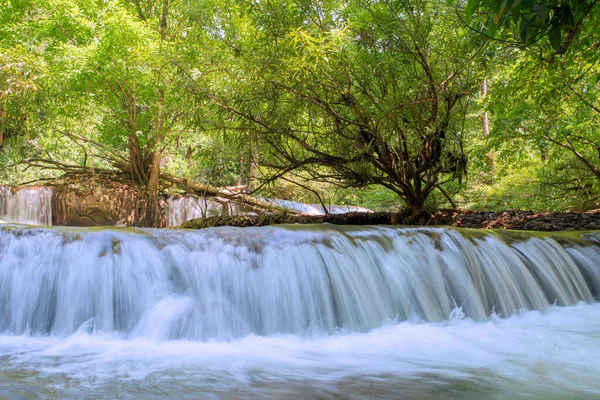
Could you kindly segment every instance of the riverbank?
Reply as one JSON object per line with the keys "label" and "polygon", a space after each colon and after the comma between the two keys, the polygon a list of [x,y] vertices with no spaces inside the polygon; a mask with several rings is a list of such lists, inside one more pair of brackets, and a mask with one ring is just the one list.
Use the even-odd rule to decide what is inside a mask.
{"label": "riverbank", "polygon": [[[591,211],[586,213],[558,213],[522,211],[484,212],[457,210],[441,210],[433,213],[424,225],[431,226],[451,226],[469,228],[526,230],[537,231],[567,231],[600,230],[600,210]],[[341,225],[397,225],[406,224],[401,213],[378,213],[358,213],[319,215],[266,214],[255,216],[220,216],[203,219],[196,219],[185,222],[180,227],[184,229],[200,229],[209,227],[228,226],[244,227],[294,223],[307,224],[329,223]]]}

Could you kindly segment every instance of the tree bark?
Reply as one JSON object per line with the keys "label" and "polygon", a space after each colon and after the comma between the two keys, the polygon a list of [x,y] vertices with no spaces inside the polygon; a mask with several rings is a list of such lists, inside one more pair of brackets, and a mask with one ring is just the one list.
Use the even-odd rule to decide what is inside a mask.
{"label": "tree bark", "polygon": [[145,172],[144,163],[144,158],[141,151],[137,137],[135,132],[132,132],[129,136],[128,146],[129,152],[129,172],[131,173],[132,179],[135,182],[144,186],[148,180],[148,178]]}
{"label": "tree bark", "polygon": [[161,218],[158,195],[159,195],[160,162],[161,156],[161,152],[157,150],[153,152],[149,175],[149,180],[146,186],[146,207],[144,219],[146,226],[157,227],[161,227]]}
{"label": "tree bark", "polygon": [[[488,115],[487,111],[483,113],[482,122],[482,130],[485,137],[489,134],[489,122]],[[481,93],[483,97],[487,96],[488,92],[487,78],[484,78],[484,81],[483,81]]]}
{"label": "tree bark", "polygon": [[2,148],[4,136],[4,133],[6,125],[6,104],[4,101],[0,102],[0,148]]}
{"label": "tree bark", "polygon": [[161,13],[160,26],[161,38],[164,40],[166,37],[168,15],[169,5],[169,0],[163,0],[162,12]]}

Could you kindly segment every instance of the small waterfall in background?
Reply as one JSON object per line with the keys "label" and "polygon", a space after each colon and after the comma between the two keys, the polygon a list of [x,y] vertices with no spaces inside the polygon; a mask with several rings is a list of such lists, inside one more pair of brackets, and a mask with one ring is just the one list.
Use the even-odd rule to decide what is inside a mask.
{"label": "small waterfall in background", "polygon": [[324,214],[321,206],[306,204],[294,201],[289,200],[275,199],[270,199],[260,198],[262,201],[281,207],[297,211],[302,214],[307,215],[320,215]]}
{"label": "small waterfall in background", "polygon": [[[262,201],[273,204],[278,206],[297,211],[301,214],[306,215],[324,215],[325,213],[321,204],[307,204],[289,200],[260,198]],[[325,205],[329,214],[340,214],[358,212],[373,212],[370,210],[362,207],[346,205]]]}
{"label": "small waterfall in background", "polygon": [[[171,227],[175,227],[180,225],[186,221],[198,218],[206,218],[214,216],[231,215],[233,216],[253,214],[252,210],[248,209],[246,210],[244,205],[232,202],[226,199],[206,198],[200,198],[193,196],[186,195],[186,196],[168,198],[166,202],[166,226]],[[306,215],[324,215],[323,206],[315,204],[306,204],[289,200],[259,198],[259,200],[278,206],[297,211],[301,214]],[[362,207],[341,205],[326,206],[330,214],[339,214],[355,212],[373,212],[370,210]]]}
{"label": "small waterfall in background", "polygon": [[210,198],[199,198],[192,196],[183,196],[179,197],[171,197],[166,200],[166,226],[172,227],[181,225],[185,221],[198,218],[205,218],[214,216],[229,215],[229,206],[226,202],[217,200]]}
{"label": "small waterfall in background", "polygon": [[51,205],[52,189],[42,187],[14,189],[9,187],[0,186],[0,220],[5,222],[36,225],[52,225],[52,209]]}
{"label": "small waterfall in background", "polygon": [[[360,212],[363,213],[372,213],[373,211],[369,209],[363,207],[347,205],[328,205],[327,208],[329,213],[332,214],[356,213]],[[321,208],[320,206],[317,207]]]}

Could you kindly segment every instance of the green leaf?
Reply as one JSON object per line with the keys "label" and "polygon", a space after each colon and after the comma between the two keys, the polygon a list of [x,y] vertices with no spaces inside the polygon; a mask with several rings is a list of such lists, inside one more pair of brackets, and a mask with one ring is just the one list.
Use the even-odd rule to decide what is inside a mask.
{"label": "green leaf", "polygon": [[573,14],[570,8],[568,6],[563,9],[562,16],[562,23],[567,27],[571,28],[575,25]]}
{"label": "green leaf", "polygon": [[557,51],[560,49],[562,40],[561,35],[561,31],[558,24],[557,23],[553,23],[548,35],[550,43],[555,51]]}
{"label": "green leaf", "polygon": [[531,44],[533,39],[535,38],[539,31],[539,28],[535,26],[531,25],[528,28],[526,39],[526,42],[527,44]]}
{"label": "green leaf", "polygon": [[485,34],[489,36],[493,36],[496,32],[498,30],[499,26],[498,24],[490,23],[488,23],[488,27],[486,31],[485,30]]}
{"label": "green leaf", "polygon": [[466,10],[466,14],[465,18],[467,23],[469,22],[477,8],[478,8],[481,0],[468,0]]}
{"label": "green leaf", "polygon": [[521,19],[520,28],[520,33],[519,31],[521,41],[523,42],[527,42],[528,36],[529,23],[527,21],[524,17]]}
{"label": "green leaf", "polygon": [[505,9],[501,9],[499,12],[494,15],[493,20],[494,25],[497,25],[499,21],[503,14],[504,10]]}
{"label": "green leaf", "polygon": [[541,19],[543,24],[547,24],[549,16],[549,13],[548,4],[547,0],[540,0],[540,4],[539,15]]}

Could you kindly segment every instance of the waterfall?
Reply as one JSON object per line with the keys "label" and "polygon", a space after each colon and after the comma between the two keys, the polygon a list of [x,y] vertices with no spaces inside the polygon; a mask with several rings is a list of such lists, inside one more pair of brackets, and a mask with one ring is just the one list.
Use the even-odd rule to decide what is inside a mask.
{"label": "waterfall", "polygon": [[369,209],[363,207],[347,205],[328,205],[330,206],[326,206],[330,214],[334,214],[355,213],[359,212],[364,213],[372,213],[373,211]]}
{"label": "waterfall", "polygon": [[147,337],[157,339],[228,340],[253,334],[264,336],[289,333],[305,336],[350,332],[366,332],[390,323],[404,321],[445,321],[456,311],[476,321],[485,321],[492,315],[507,317],[521,310],[543,310],[551,305],[566,306],[580,302],[592,302],[600,296],[600,233],[533,234],[436,228],[364,227],[339,227],[325,224],[312,226],[297,225],[254,228],[218,228],[195,231],[172,230],[41,228],[6,225],[0,228],[0,332],[15,334],[71,334],[80,329],[116,332],[126,338]]}
{"label": "waterfall", "polygon": [[271,199],[259,198],[263,201],[281,207],[297,211],[302,214],[309,215],[322,215],[323,213],[322,207],[319,205],[314,205],[306,204],[290,200],[276,199]]}
{"label": "waterfall", "polygon": [[180,225],[186,221],[197,218],[205,218],[213,216],[229,215],[229,208],[227,203],[210,198],[198,198],[191,196],[183,196],[181,197],[172,197],[167,199],[166,212],[166,225],[171,227]]}
{"label": "waterfall", "polygon": [[[230,215],[248,215],[252,210],[244,210],[244,206],[225,199],[207,198],[205,199],[192,196],[170,197],[166,202],[166,225],[170,227],[180,226],[183,222],[197,218],[205,218],[213,216]],[[292,210],[295,210],[304,215],[325,215],[321,205],[300,203],[295,201],[288,200],[259,198],[259,200]],[[340,214],[354,212],[372,212],[371,210],[361,207],[345,205],[332,205],[326,206],[330,214]]]}
{"label": "waterfall", "polygon": [[0,220],[7,222],[37,225],[52,225],[52,210],[51,203],[52,191],[48,188],[23,188],[15,190],[9,187],[0,186]]}
{"label": "waterfall", "polygon": [[[297,211],[302,214],[307,215],[324,215],[325,213],[321,204],[306,204],[290,200],[274,199],[268,199],[260,198],[260,200],[282,207]],[[347,205],[325,205],[329,214],[340,214],[358,212],[372,212],[371,210],[362,207]]]}

